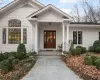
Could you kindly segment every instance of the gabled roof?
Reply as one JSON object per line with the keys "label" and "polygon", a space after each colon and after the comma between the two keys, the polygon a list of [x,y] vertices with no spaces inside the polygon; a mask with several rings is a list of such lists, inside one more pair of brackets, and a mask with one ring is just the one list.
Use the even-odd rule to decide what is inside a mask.
{"label": "gabled roof", "polygon": [[44,7],[44,5],[36,0],[15,0],[11,2],[0,9],[0,13],[8,8],[13,6],[14,4],[19,3],[23,1],[31,1],[42,7]]}
{"label": "gabled roof", "polygon": [[64,16],[66,18],[71,19],[73,18],[61,10],[51,4],[48,5],[42,8],[34,13],[33,13],[26,18],[31,18],[43,12],[44,11],[49,9],[50,8],[51,8]]}

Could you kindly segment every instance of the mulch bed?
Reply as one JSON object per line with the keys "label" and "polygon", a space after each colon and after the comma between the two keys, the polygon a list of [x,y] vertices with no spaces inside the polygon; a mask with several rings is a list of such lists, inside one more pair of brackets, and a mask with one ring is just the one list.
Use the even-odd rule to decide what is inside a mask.
{"label": "mulch bed", "polygon": [[100,71],[95,68],[97,67],[93,66],[89,66],[84,64],[84,56],[82,55],[80,56],[72,56],[69,58],[68,58],[66,63],[69,68],[70,68],[75,72],[81,77],[85,80],[100,80]]}
{"label": "mulch bed", "polygon": [[[30,62],[22,63],[21,60],[18,64],[14,65],[14,66],[13,70],[9,72],[6,74],[2,73],[1,69],[0,72],[0,80],[21,80],[18,78],[21,78],[27,74],[34,65],[36,61],[34,63]],[[12,77],[14,77],[15,75],[16,79],[12,79]],[[24,65],[25,65],[26,63],[26,66],[21,66]],[[23,59],[23,61],[24,61],[24,60]],[[25,67],[25,68],[24,69],[24,67]],[[22,72],[24,73],[21,73]]]}

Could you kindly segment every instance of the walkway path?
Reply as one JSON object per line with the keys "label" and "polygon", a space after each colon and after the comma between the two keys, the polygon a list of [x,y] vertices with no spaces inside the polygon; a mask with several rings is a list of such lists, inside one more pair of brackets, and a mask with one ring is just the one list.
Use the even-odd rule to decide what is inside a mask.
{"label": "walkway path", "polygon": [[27,75],[21,80],[82,80],[80,79],[79,78],[78,76],[73,73],[75,72],[73,72],[67,67],[66,67],[65,63],[61,60],[59,56],[40,56],[37,62],[33,68],[28,74],[29,75]]}

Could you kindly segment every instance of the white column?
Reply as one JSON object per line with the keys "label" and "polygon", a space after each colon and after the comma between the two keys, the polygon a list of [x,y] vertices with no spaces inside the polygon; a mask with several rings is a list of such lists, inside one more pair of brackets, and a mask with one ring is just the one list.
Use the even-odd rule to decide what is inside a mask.
{"label": "white column", "polygon": [[35,50],[38,54],[38,23],[36,21],[35,26],[35,46],[34,44],[35,48]]}
{"label": "white column", "polygon": [[62,25],[62,35],[63,43],[63,47],[62,49],[64,52],[65,48],[65,26],[63,22]]}
{"label": "white column", "polygon": [[69,51],[69,23],[66,23],[66,51]]}
{"label": "white column", "polygon": [[69,23],[67,26],[67,41],[66,42],[68,46],[69,43]]}

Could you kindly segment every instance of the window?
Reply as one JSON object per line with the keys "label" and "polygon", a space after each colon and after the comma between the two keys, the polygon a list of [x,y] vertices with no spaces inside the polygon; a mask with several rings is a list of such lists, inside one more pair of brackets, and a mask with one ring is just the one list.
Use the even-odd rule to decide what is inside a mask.
{"label": "window", "polygon": [[[7,28],[3,28],[2,33],[2,43],[4,44],[8,43],[9,44],[20,44],[21,42],[21,37],[22,37],[24,45],[25,44],[27,44],[27,28],[22,28],[23,30],[23,34],[22,32],[23,36],[21,34],[21,21],[17,19],[12,19],[8,21],[8,28],[6,29]],[[7,39],[7,37],[8,37],[8,38]]]}
{"label": "window", "polygon": [[73,43],[76,44],[77,44],[77,31],[74,31],[73,34]]}
{"label": "window", "polygon": [[3,28],[3,30],[2,35],[3,33],[2,38],[2,43],[5,44],[6,44],[6,28]]}
{"label": "window", "polygon": [[78,44],[82,44],[82,31],[78,31]]}
{"label": "window", "polygon": [[15,28],[12,28],[8,29],[8,43],[11,44],[17,44],[21,43],[21,29]]}
{"label": "window", "polygon": [[73,34],[73,43],[76,44],[82,44],[82,31],[74,31]]}
{"label": "window", "polygon": [[21,27],[21,21],[17,19],[12,19],[8,21],[10,22],[9,23],[8,26],[11,27]]}
{"label": "window", "polygon": [[25,27],[23,30],[23,43],[26,44],[27,44],[27,29]]}

